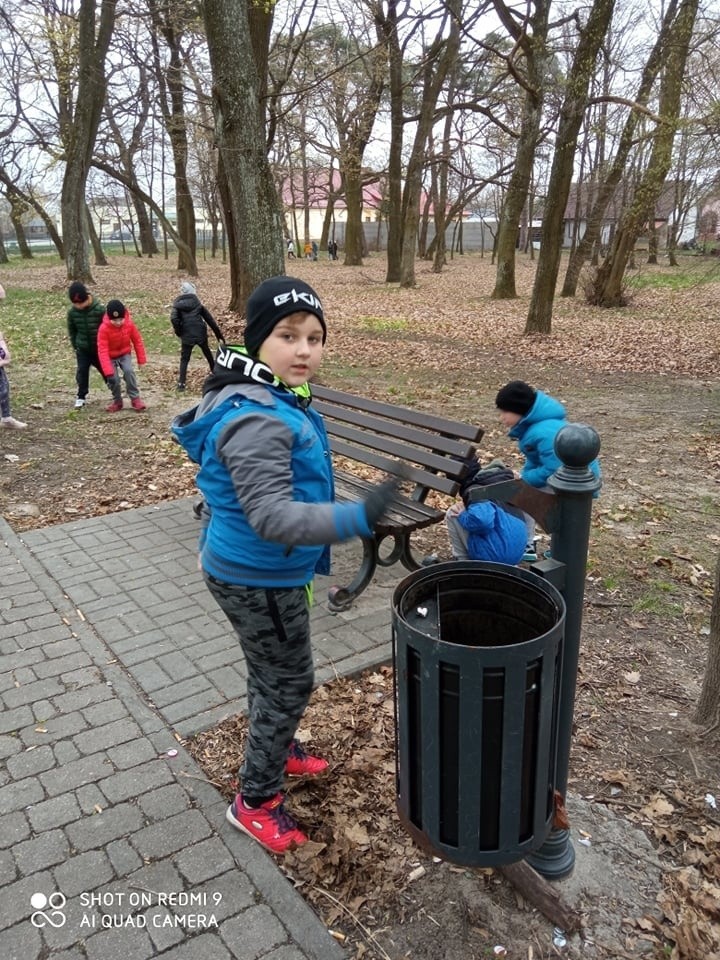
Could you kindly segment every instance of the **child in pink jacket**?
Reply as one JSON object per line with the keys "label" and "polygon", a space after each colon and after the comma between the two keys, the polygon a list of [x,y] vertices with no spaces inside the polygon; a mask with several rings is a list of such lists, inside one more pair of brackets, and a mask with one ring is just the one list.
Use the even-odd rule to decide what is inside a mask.
{"label": "child in pink jacket", "polygon": [[99,329],[97,339],[98,356],[101,368],[113,396],[113,401],[105,408],[109,413],[117,412],[123,409],[123,402],[121,392],[120,373],[122,373],[132,408],[137,411],[145,411],[146,405],[141,398],[132,360],[132,348],[134,347],[138,363],[141,367],[146,361],[146,354],[142,337],[124,304],[118,300],[110,300],[108,304]]}
{"label": "child in pink jacket", "polygon": [[[0,427],[12,429],[25,429],[27,424],[13,417],[10,411],[10,388],[5,368],[10,362],[10,350],[4,339],[2,332],[0,332]],[[5,298],[4,288],[0,285],[0,300]]]}

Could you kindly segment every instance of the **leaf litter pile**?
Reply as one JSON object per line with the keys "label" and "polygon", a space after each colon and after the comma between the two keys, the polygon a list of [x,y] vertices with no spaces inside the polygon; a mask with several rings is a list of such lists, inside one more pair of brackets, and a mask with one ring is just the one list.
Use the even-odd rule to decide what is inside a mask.
{"label": "leaf litter pile", "polygon": [[[393,680],[387,667],[331,682],[316,691],[300,732],[332,764],[322,781],[290,782],[290,805],[312,842],[277,863],[354,957],[426,960],[473,960],[490,956],[503,943],[511,960],[569,957],[720,960],[720,772],[717,730],[702,733],[689,722],[706,658],[711,565],[720,547],[720,449],[716,385],[720,359],[720,263],[698,260],[698,285],[684,290],[639,291],[630,309],[603,311],[575,299],[557,299],[551,338],[522,337],[534,266],[519,260],[517,301],[492,301],[493,271],[490,259],[454,258],[440,276],[419,262],[415,290],[385,285],[383,258],[372,257],[358,270],[335,263],[299,261],[292,270],[319,289],[330,321],[328,347],[320,379],[332,386],[484,424],[483,454],[519,466],[517,452],[494,421],[493,395],[505,380],[521,377],[563,399],[601,432],[604,488],[594,511],[568,791],[640,828],[650,839],[663,870],[652,909],[625,909],[615,916],[621,940],[609,946],[592,937],[598,904],[586,903],[586,936],[563,947],[554,943],[545,920],[493,871],[472,871],[433,861],[406,837],[395,811]],[[199,360],[191,363],[188,396],[174,396],[176,356],[151,357],[141,373],[148,414],[122,413],[110,422],[103,412],[105,395],[91,379],[91,402],[80,418],[68,414],[74,389],[69,346],[66,383],[52,383],[27,417],[32,427],[5,440],[0,489],[5,517],[16,531],[194,495],[194,470],[167,437],[171,415],[197,401],[205,373]],[[198,736],[187,745],[225,799],[234,794],[245,729],[244,718],[237,716]],[[128,299],[141,325],[144,309],[163,311],[175,295],[179,277],[161,260],[135,261]],[[224,310],[229,298],[228,266],[208,261],[200,266],[203,297],[230,339],[240,336],[241,321]],[[14,270],[4,267],[3,286],[57,291],[59,351],[66,305],[64,267]],[[126,262],[119,258],[99,273],[95,291],[105,300],[128,287]],[[13,396],[22,398],[24,376],[42,383],[43,367],[28,350],[13,370]],[[423,552],[448,550],[443,529],[426,532]],[[612,915],[611,895],[601,909]]]}

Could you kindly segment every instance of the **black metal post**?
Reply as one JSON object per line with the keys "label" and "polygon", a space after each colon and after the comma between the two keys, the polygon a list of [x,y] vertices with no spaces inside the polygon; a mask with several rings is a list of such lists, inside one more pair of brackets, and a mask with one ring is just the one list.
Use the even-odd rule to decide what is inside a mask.
{"label": "black metal post", "polygon": [[[562,665],[556,776],[556,788],[565,798],[567,787],[575,698],[578,669],[588,549],[593,495],[601,487],[601,481],[589,468],[589,464],[599,455],[600,437],[590,425],[577,423],[565,425],[555,439],[555,450],[563,465],[548,479],[548,485],[555,491],[557,508],[551,532],[550,562],[546,561],[533,565],[534,571],[543,576],[543,563],[550,567],[555,563],[563,565],[561,592],[565,600],[567,612]],[[568,829],[553,828],[543,847],[526,858],[529,864],[548,879],[560,879],[570,874],[574,868],[575,854]],[[552,571],[548,569],[549,579],[553,580]]]}
{"label": "black metal post", "polygon": [[[471,494],[472,501],[489,499],[512,503],[532,515],[551,536],[550,556],[531,564],[531,571],[551,582],[561,593],[567,606],[561,678],[555,789],[564,797],[566,793],[579,656],[588,548],[593,495],[601,487],[601,480],[588,468],[600,451],[600,437],[593,427],[580,423],[571,423],[558,432],[555,442],[555,452],[563,465],[547,480],[554,493],[549,494],[530,487],[522,481],[510,481],[474,489]],[[574,868],[575,855],[568,829],[554,828],[540,849],[526,857],[529,864],[548,879],[560,879],[570,874]]]}

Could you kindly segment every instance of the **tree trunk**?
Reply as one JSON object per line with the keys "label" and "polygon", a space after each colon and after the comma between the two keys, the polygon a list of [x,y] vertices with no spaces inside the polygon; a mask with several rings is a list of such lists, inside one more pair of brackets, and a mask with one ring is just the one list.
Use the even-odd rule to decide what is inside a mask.
{"label": "tree trunk", "polygon": [[81,0],[78,21],[79,28],[77,92],[74,115],[64,130],[65,168],[61,192],[61,214],[67,275],[68,280],[77,280],[92,283],[93,279],[90,267],[85,192],[95,140],[105,98],[106,82],[104,65],[114,25],[116,0],[102,0],[100,7],[100,18],[96,37],[96,0]]}
{"label": "tree trunk", "polygon": [[[457,57],[460,45],[461,0],[448,0],[446,7],[450,27],[443,17],[437,35],[426,55],[423,73],[422,102],[417,122],[415,137],[407,166],[405,187],[403,195],[403,233],[401,249],[401,266],[400,287],[409,288],[415,286],[415,262],[420,211],[419,207],[422,185],[422,175],[425,163],[426,147],[434,120],[437,102],[446,78]],[[446,39],[444,35],[449,28],[449,33]]]}
{"label": "tree trunk", "polygon": [[386,17],[382,17],[379,3],[375,13],[386,47],[389,67],[390,114],[390,139],[388,157],[388,179],[387,190],[388,208],[387,219],[388,227],[386,283],[399,283],[401,276],[402,239],[403,232],[402,157],[404,123],[403,110],[403,58],[399,43],[398,30],[397,0],[388,0]]}
{"label": "tree trunk", "polygon": [[550,334],[552,312],[562,247],[563,221],[571,184],[577,140],[587,104],[588,88],[595,69],[595,62],[611,21],[615,0],[594,0],[587,24],[580,37],[571,69],[561,113],[543,218],[542,240],[529,311],[524,334]]}
{"label": "tree trunk", "polygon": [[249,295],[258,284],[268,277],[284,273],[284,222],[266,153],[265,132],[260,120],[257,71],[248,33],[247,9],[244,0],[205,0],[203,11],[213,78],[213,101],[217,144],[222,157],[227,186],[227,200],[236,235],[237,276],[231,294],[235,309],[243,309]]}
{"label": "tree trunk", "polygon": [[[600,186],[586,224],[585,232],[577,248],[570,257],[561,296],[575,296],[583,264],[597,247],[606,209],[625,171],[629,154],[634,142],[640,113],[639,109],[631,109],[622,131],[615,156],[607,176]],[[642,107],[647,103],[659,71],[665,62],[669,50],[668,35],[676,13],[678,0],[670,0],[663,21],[661,31],[644,67],[635,102]]]}
{"label": "tree trunk", "polygon": [[699,0],[683,0],[671,31],[667,60],[660,87],[659,106],[659,122],[655,133],[649,162],[630,209],[626,211],[607,257],[599,269],[596,284],[596,303],[610,307],[623,305],[623,279],[628,261],[643,227],[647,212],[653,209],[661,191],[671,163],[673,142],[678,123],[682,85],[691,37],[697,13]]}
{"label": "tree trunk", "polygon": [[695,723],[704,725],[720,723],[720,554],[716,566],[710,625],[710,631],[708,653],[704,678],[701,693],[694,713],[692,718]]}
{"label": "tree trunk", "polygon": [[516,248],[520,218],[526,203],[540,128],[544,96],[545,68],[547,57],[546,46],[550,0],[538,0],[535,6],[535,12],[529,25],[531,32],[520,32],[513,18],[503,5],[496,4],[503,23],[525,55],[527,87],[525,93],[514,167],[509,182],[502,208],[495,245],[496,265],[496,279],[492,297],[496,299],[511,299],[516,297],[515,269]]}

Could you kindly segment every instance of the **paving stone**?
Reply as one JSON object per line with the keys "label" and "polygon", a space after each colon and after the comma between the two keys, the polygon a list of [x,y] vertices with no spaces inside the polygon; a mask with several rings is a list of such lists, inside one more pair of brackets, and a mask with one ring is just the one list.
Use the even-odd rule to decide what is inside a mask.
{"label": "paving stone", "polygon": [[155,788],[174,781],[176,776],[169,768],[166,762],[158,759],[115,774],[99,783],[99,787],[110,802],[114,803],[138,796]]}
{"label": "paving stone", "polygon": [[0,759],[5,759],[18,753],[23,750],[23,746],[21,742],[17,737],[10,735],[0,735]]}
{"label": "paving stone", "polygon": [[58,763],[63,764],[71,762],[79,758],[80,754],[73,742],[70,740],[63,740],[54,745],[54,752]]}
{"label": "paving stone", "polygon": [[180,786],[176,784],[172,784],[147,793],[140,797],[138,802],[147,819],[154,821],[160,820],[189,808],[189,800],[187,792]]}
{"label": "paving stone", "polygon": [[52,716],[41,722],[34,721],[32,726],[24,728],[20,732],[21,739],[26,746],[48,743],[71,736],[87,727],[87,723],[79,712],[72,712],[67,714]]}
{"label": "paving stone", "polygon": [[129,671],[143,690],[150,693],[168,686],[173,682],[170,676],[164,671],[158,665],[152,658],[133,665],[129,666]]}
{"label": "paving stone", "polygon": [[48,744],[35,748],[28,748],[23,753],[7,758],[7,768],[14,780],[19,780],[25,777],[36,775],[55,766],[56,760],[52,749]]}
{"label": "paving stone", "polygon": [[[232,957],[239,955],[229,953],[227,949],[218,936],[212,933],[203,933],[186,942],[179,945],[162,954],[163,960],[232,960]],[[243,960],[247,959],[243,955]]]}
{"label": "paving stone", "polygon": [[262,960],[304,960],[305,956],[298,948],[292,945],[284,945],[263,956]]}
{"label": "paving stone", "polygon": [[53,677],[47,679],[34,681],[4,692],[2,696],[4,702],[10,710],[25,704],[31,704],[40,699],[44,699],[66,691],[65,685],[57,678]]}
{"label": "paving stone", "polygon": [[60,679],[66,686],[70,690],[77,690],[87,686],[95,685],[102,677],[101,671],[95,666],[80,668],[68,673],[64,673],[60,675]]}
{"label": "paving stone", "polygon": [[121,770],[132,767],[158,756],[158,751],[148,739],[140,738],[107,750],[108,755],[115,767]]}
{"label": "paving stone", "polygon": [[7,812],[24,809],[31,804],[39,803],[44,800],[45,794],[41,784],[34,778],[27,778],[15,783],[10,783],[0,788],[0,810]]}
{"label": "paving stone", "polygon": [[76,797],[83,814],[91,814],[100,812],[107,807],[107,802],[105,797],[101,792],[96,784],[89,784],[80,788],[76,792]]}
{"label": "paving stone", "polygon": [[23,705],[14,709],[6,709],[0,710],[0,734],[9,733],[16,731],[32,723],[34,718],[31,710],[27,705]]}
{"label": "paving stone", "polygon": [[[38,664],[33,668],[39,678],[48,678],[61,675],[65,682],[72,681],[74,678],[70,675],[69,671],[89,667],[92,662],[89,656],[83,651],[77,651],[77,652]],[[97,675],[94,671],[94,678],[97,679]]]}
{"label": "paving stone", "polygon": [[219,838],[215,837],[184,849],[174,860],[178,868],[190,884],[198,884],[220,875],[231,869],[234,863],[233,859],[227,848]]}
{"label": "paving stone", "polygon": [[121,699],[98,703],[82,709],[82,714],[91,727],[100,727],[116,720],[127,718],[128,714],[127,708]]}
{"label": "paving stone", "polygon": [[262,904],[249,908],[240,914],[224,922],[220,927],[220,935],[225,943],[232,949],[236,949],[242,944],[242,960],[256,960],[261,957],[270,949],[286,943],[289,938],[285,929],[266,905]]}
{"label": "paving stone", "polygon": [[44,832],[39,836],[15,845],[13,851],[16,863],[22,875],[28,875],[62,862],[69,856],[69,843],[64,833],[58,829]]}
{"label": "paving stone", "polygon": [[89,754],[99,750],[103,750],[134,739],[141,735],[141,730],[134,720],[126,717],[125,718],[113,721],[102,726],[95,727],[74,737],[73,741],[80,751],[85,754]]}
{"label": "paving stone", "polygon": [[8,850],[0,850],[0,887],[13,882],[18,878],[18,869],[12,851]]}
{"label": "paving stone", "polygon": [[202,889],[207,892],[208,904],[212,904],[212,912],[219,922],[237,914],[258,901],[258,890],[252,883],[247,875],[234,864],[231,870],[221,876],[215,877],[203,884]]}
{"label": "paving stone", "polygon": [[122,839],[110,843],[106,846],[105,850],[116,874],[119,877],[123,877],[138,869],[142,866],[142,859],[126,840]]}
{"label": "paving stone", "polygon": [[34,703],[31,706],[36,723],[44,723],[54,718],[57,714],[57,712],[49,700],[39,700]]}
{"label": "paving stone", "polygon": [[143,960],[155,956],[155,949],[148,933],[145,929],[133,927],[122,927],[106,929],[88,938],[85,945],[87,960],[126,960],[130,957],[134,960]]}
{"label": "paving stone", "polygon": [[147,921],[147,929],[156,951],[159,953],[186,940],[185,928],[175,924],[172,913],[163,907],[155,906],[144,914]]}
{"label": "paving stone", "polygon": [[52,643],[46,644],[43,651],[47,659],[65,658],[74,654],[79,650],[79,642],[77,638],[73,637],[67,637]]}
{"label": "paving stone", "polygon": [[0,643],[0,655],[2,655],[2,666],[4,671],[11,671],[18,667],[41,662],[45,659],[44,647],[37,647],[26,649],[22,646],[18,647],[17,642],[11,639],[7,639]]}
{"label": "paving stone", "polygon": [[31,806],[27,812],[33,831],[38,832],[49,830],[76,821],[81,815],[81,811],[74,793],[70,792]]}
{"label": "paving stone", "polygon": [[65,764],[61,767],[42,773],[38,776],[49,796],[52,796],[76,789],[88,783],[96,782],[106,777],[113,768],[105,752],[99,752]]}
{"label": "paving stone", "polygon": [[31,958],[40,957],[43,949],[40,931],[30,923],[26,921],[3,931],[2,936],[2,954],[3,960],[31,960]]}
{"label": "paving stone", "polygon": [[112,689],[103,683],[84,687],[78,690],[69,692],[54,698],[54,705],[61,713],[66,714],[76,710],[80,710],[92,704],[111,699],[114,695]]}
{"label": "paving stone", "polygon": [[77,895],[84,891],[92,891],[114,878],[115,874],[109,859],[103,851],[97,850],[91,850],[72,857],[55,868],[54,872],[58,888],[69,898]]}
{"label": "paving stone", "polygon": [[222,669],[208,670],[207,675],[210,680],[225,697],[230,700],[245,696],[247,691],[247,677],[244,662],[240,662],[233,666],[226,666]]}
{"label": "paving stone", "polygon": [[[57,889],[51,873],[46,871],[31,875],[4,887],[2,893],[2,910],[0,910],[0,930],[4,930],[15,925],[20,921],[25,921],[28,927],[32,926],[28,921],[33,910],[30,900],[33,894],[40,892],[48,896]],[[5,934],[3,932],[3,955]],[[22,960],[28,960],[27,955]]]}
{"label": "paving stone", "polygon": [[38,677],[31,667],[22,667],[12,671],[12,681],[6,689],[18,688],[23,685],[31,683],[39,678]]}
{"label": "paving stone", "polygon": [[168,723],[173,724],[177,721],[191,717],[198,713],[203,712],[213,707],[222,705],[227,699],[213,686],[202,692],[190,697],[184,698],[180,702],[168,705],[161,709]]}
{"label": "paving stone", "polygon": [[169,704],[173,704],[179,701],[185,701],[200,693],[204,693],[210,689],[210,685],[207,679],[201,674],[190,679],[176,683],[162,691],[156,691],[152,698],[157,707],[161,708]]}
{"label": "paving stone", "polygon": [[164,821],[152,825],[137,832],[130,838],[133,845],[143,857],[150,858],[165,857],[182,849],[186,846],[206,838],[212,831],[207,821],[199,811],[191,810],[173,816]]}
{"label": "paving stone", "polygon": [[30,827],[25,813],[20,811],[0,816],[0,848],[13,846],[15,844],[30,836]]}
{"label": "paving stone", "polygon": [[198,672],[197,665],[181,652],[163,655],[157,658],[157,663],[164,672],[170,676],[173,681],[178,681],[186,679],[196,675]]}
{"label": "paving stone", "polygon": [[103,847],[109,842],[133,833],[141,828],[143,824],[143,818],[140,810],[134,805],[125,803],[105,810],[101,813],[86,817],[68,826],[66,831],[71,843],[77,850],[84,851]]}

